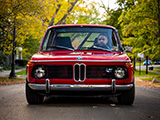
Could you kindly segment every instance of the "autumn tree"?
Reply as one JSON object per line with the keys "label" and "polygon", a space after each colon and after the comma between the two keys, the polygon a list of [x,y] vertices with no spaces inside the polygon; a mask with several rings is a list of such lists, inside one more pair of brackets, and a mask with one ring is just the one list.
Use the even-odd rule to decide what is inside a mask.
{"label": "autumn tree", "polygon": [[[64,0],[46,0],[42,2],[44,13],[44,15],[42,15],[43,22],[44,22],[43,24],[48,27],[49,26],[62,24],[66,24],[68,20],[68,18],[71,18],[69,17],[73,15],[72,14],[78,10],[81,10],[82,8],[78,6],[81,4],[82,4],[82,0],[66,0],[68,1]],[[71,22],[74,23],[74,21]]]}
{"label": "autumn tree", "polygon": [[[74,11],[73,8],[78,6],[75,4],[80,4],[82,0],[67,0],[69,1],[63,0],[47,0],[43,1],[35,0],[2,0],[0,6],[1,7],[0,12],[0,29],[1,33],[0,35],[0,39],[1,45],[0,43],[0,48],[3,52],[3,54],[10,54],[12,50],[13,32],[14,25],[16,28],[16,45],[18,46],[22,46],[22,44],[24,48],[22,52],[24,53],[24,57],[28,56],[27,59],[32,56],[33,52],[30,51],[32,47],[27,47],[28,42],[31,41],[31,43],[36,45],[39,46],[37,43],[41,40],[44,34],[44,33],[48,26],[59,24],[62,24],[66,22],[70,14]],[[37,47],[33,45],[31,50],[35,52],[34,53],[38,51]]]}
{"label": "autumn tree", "polygon": [[83,2],[83,8],[84,8],[86,9],[77,10],[76,13],[73,13],[73,18],[74,16],[73,20],[74,19],[76,24],[100,24],[102,18],[101,17],[100,12],[97,6],[100,6],[100,3],[95,2],[93,1],[94,2],[90,2],[86,3],[88,2]]}
{"label": "autumn tree", "polygon": [[[32,35],[27,41],[26,39],[23,45],[24,49],[23,48],[23,53],[27,59],[31,57],[32,54],[36,52],[38,51],[37,47],[36,47],[40,40],[42,40],[42,38],[47,27],[54,25],[65,24],[98,24],[100,18],[98,18],[99,14],[100,14],[96,7],[96,3],[94,2],[87,3],[86,1],[82,0],[67,0],[69,1],[63,0],[46,0],[41,3],[43,11],[43,14],[39,14],[38,16],[34,16],[32,17],[28,16],[28,19],[25,21],[30,21],[37,24],[38,21],[38,25],[36,26],[37,25],[30,26],[28,22],[25,23],[28,24],[27,30],[30,30],[30,35]],[[29,40],[33,45],[33,41],[31,39],[31,38],[34,39],[36,45],[32,46],[32,48],[30,48],[29,45]],[[37,37],[36,35],[35,37],[35,31],[36,31],[38,30],[41,32],[36,32]],[[36,21],[36,22],[34,21],[35,19]],[[29,50],[30,52],[28,52]],[[30,54],[28,53],[32,53]],[[37,27],[34,27],[35,26]],[[32,28],[29,28],[30,27]],[[32,49],[32,52],[31,50]]]}
{"label": "autumn tree", "polygon": [[[13,29],[13,23],[15,23],[16,29],[16,45],[21,47],[22,45],[23,47],[23,51],[22,49],[24,59],[28,59],[36,52],[38,52],[38,48],[44,34],[47,28],[48,27],[52,25],[67,24],[98,24],[101,18],[99,16],[100,14],[96,6],[97,3],[93,2],[87,3],[87,1],[83,0],[41,0],[43,1],[35,0],[7,0],[5,1],[3,0],[1,6],[1,10],[0,15],[1,13],[1,27],[0,31],[2,31],[3,35],[1,35],[1,48],[3,52],[8,54],[11,53],[12,47],[12,43],[13,37],[12,39]],[[16,18],[16,22],[14,22],[14,18]]]}
{"label": "autumn tree", "polygon": [[15,25],[17,33],[16,35],[16,39],[17,43],[22,44],[24,39],[28,36],[27,35],[25,32],[25,28],[24,26],[26,18],[25,20],[26,15],[27,16],[31,16],[34,15],[39,12],[40,12],[40,5],[38,0],[37,1],[35,0],[1,0],[0,3],[1,3],[0,6],[1,7],[0,12],[0,32],[1,32],[0,36],[0,40],[1,44],[0,43],[0,48],[3,52],[5,54],[10,54],[12,49],[13,33],[13,29]]}
{"label": "autumn tree", "polygon": [[126,39],[126,44],[131,44],[135,46],[134,52],[138,53],[139,52],[145,53],[146,55],[151,57],[152,58],[153,58],[159,54],[159,49],[157,52],[157,48],[159,48],[158,39],[158,19],[157,6],[154,5],[158,3],[157,2],[156,0],[151,1],[149,0],[147,1],[137,1],[137,4],[131,8],[130,8],[126,11],[124,11],[119,19],[119,22],[123,28],[123,33],[125,41]]}
{"label": "autumn tree", "polygon": [[[145,54],[146,58],[147,59],[148,59],[148,55],[152,59],[156,58],[160,53],[159,35],[158,28],[159,30],[158,19],[158,15],[159,7],[157,1],[157,0],[135,0],[133,6],[124,10],[119,19],[119,23],[121,24],[122,28],[123,37],[125,45],[126,44],[134,46],[133,53],[141,53]],[[130,1],[132,0],[128,0]],[[147,69],[148,71],[148,68]]]}

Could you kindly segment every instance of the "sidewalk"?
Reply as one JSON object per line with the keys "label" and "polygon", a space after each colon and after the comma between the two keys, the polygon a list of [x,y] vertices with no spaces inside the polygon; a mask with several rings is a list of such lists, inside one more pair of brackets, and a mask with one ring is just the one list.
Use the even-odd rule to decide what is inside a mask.
{"label": "sidewalk", "polygon": [[160,72],[156,71],[153,71],[149,70],[149,72],[153,73],[160,74]]}
{"label": "sidewalk", "polygon": [[[0,72],[0,77],[9,77],[11,70],[4,70]],[[20,69],[14,71],[16,72],[19,72],[25,70],[25,68]],[[27,76],[16,76],[19,77],[24,77],[25,78]]]}

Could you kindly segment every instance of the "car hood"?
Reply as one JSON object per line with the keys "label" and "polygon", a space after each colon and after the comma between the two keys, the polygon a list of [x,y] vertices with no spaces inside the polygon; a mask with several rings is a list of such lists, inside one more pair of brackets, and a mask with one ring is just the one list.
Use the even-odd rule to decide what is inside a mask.
{"label": "car hood", "polygon": [[95,52],[72,52],[68,53],[38,53],[32,56],[32,57],[30,61],[33,62],[44,62],[51,61],[49,62],[55,61],[59,62],[60,61],[79,61],[83,62],[88,61],[92,62],[96,61],[100,62],[103,61],[120,62],[129,62],[130,60],[128,56],[127,55],[120,52],[112,53],[114,52],[97,52],[99,53]]}

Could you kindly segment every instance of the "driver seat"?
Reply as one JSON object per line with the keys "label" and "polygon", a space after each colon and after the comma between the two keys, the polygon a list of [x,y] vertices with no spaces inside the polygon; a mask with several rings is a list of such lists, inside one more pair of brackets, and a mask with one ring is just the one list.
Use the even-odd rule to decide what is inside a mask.
{"label": "driver seat", "polygon": [[74,49],[71,43],[70,37],[57,37],[55,40],[54,45],[57,46],[62,46]]}

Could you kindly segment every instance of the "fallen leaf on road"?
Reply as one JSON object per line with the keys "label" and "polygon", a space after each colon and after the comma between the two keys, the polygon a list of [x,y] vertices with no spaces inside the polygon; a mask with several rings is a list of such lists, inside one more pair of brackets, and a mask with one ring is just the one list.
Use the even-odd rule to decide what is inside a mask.
{"label": "fallen leaf on road", "polygon": [[115,104],[110,104],[110,106],[115,107],[117,105]]}
{"label": "fallen leaf on road", "polygon": [[93,106],[93,108],[97,108],[97,106]]}

